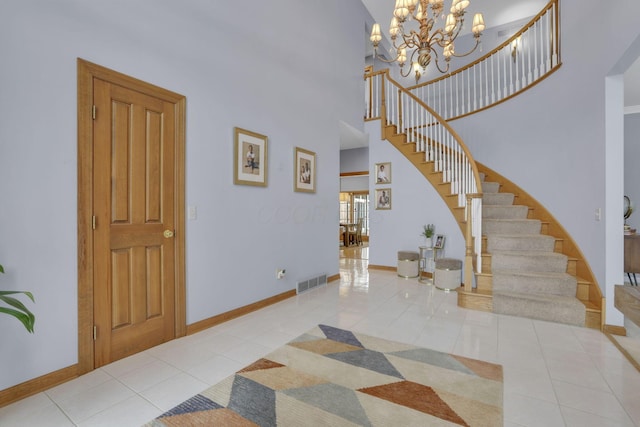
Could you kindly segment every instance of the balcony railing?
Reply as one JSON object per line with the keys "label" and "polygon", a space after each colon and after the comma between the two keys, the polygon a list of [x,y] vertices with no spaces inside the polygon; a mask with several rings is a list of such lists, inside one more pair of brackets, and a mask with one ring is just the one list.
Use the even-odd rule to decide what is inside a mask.
{"label": "balcony railing", "polygon": [[436,111],[447,120],[453,120],[485,109],[505,101],[539,82],[560,67],[559,19],[558,0],[551,0],[544,9],[510,38],[492,51],[468,65],[434,80],[406,88],[413,94]]}

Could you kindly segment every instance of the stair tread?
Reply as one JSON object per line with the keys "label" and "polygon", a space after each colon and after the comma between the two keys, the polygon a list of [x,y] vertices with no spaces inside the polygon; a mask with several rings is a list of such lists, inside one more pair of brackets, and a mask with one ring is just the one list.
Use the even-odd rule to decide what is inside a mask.
{"label": "stair tread", "polygon": [[554,294],[544,294],[532,293],[513,291],[499,291],[493,290],[493,296],[502,295],[538,301],[561,301],[569,303],[580,303],[584,305],[582,301],[578,299],[574,296],[566,296]]}
{"label": "stair tread", "polygon": [[536,257],[545,256],[562,257],[569,258],[565,255],[557,252],[543,251],[512,251],[514,250],[506,251],[502,251],[498,250],[491,253],[486,253],[489,255],[502,255],[525,256],[529,256]]}
{"label": "stair tread", "polygon": [[489,235],[483,235],[483,238],[494,238],[517,239],[534,239],[557,240],[555,237],[543,234],[528,234],[524,233],[522,234],[504,234],[492,233]]}
{"label": "stair tread", "polygon": [[519,219],[517,218],[483,218],[482,221],[486,221],[507,222],[542,222],[542,221],[538,219],[524,218]]}
{"label": "stair tread", "polygon": [[492,275],[500,274],[520,276],[533,277],[556,278],[564,278],[568,277],[575,278],[575,276],[565,272],[537,272],[533,271],[511,270],[499,270],[497,271],[492,271]]}

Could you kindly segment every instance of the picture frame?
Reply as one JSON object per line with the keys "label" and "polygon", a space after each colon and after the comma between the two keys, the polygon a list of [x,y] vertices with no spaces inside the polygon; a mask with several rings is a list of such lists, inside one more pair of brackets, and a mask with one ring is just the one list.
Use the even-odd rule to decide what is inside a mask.
{"label": "picture frame", "polygon": [[268,140],[267,136],[241,128],[235,126],[234,131],[234,184],[238,185],[267,186],[268,166]]}
{"label": "picture frame", "polygon": [[445,240],[445,236],[440,234],[435,236],[435,242],[433,247],[436,249],[442,249],[444,248]]}
{"label": "picture frame", "polygon": [[391,162],[384,162],[382,163],[375,163],[375,170],[374,174],[375,178],[375,184],[391,184]]}
{"label": "picture frame", "polygon": [[375,210],[391,210],[391,188],[381,188],[375,190]]}
{"label": "picture frame", "polygon": [[316,153],[299,147],[295,147],[294,156],[294,191],[299,192],[316,193]]}

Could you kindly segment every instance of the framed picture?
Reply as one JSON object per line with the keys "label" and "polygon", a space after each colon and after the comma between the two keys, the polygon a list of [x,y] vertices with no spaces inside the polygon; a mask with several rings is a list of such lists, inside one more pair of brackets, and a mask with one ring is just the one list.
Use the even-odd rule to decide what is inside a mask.
{"label": "framed picture", "polygon": [[391,209],[391,188],[382,188],[375,190],[375,203],[376,209]]}
{"label": "framed picture", "polygon": [[436,235],[435,238],[434,248],[437,249],[443,249],[444,247],[445,240],[445,236],[443,235]]}
{"label": "framed picture", "polygon": [[391,162],[386,162],[384,163],[375,163],[375,174],[376,184],[386,184],[391,183]]}
{"label": "framed picture", "polygon": [[267,186],[267,154],[268,142],[266,136],[236,127],[234,129],[234,184],[261,186]]}
{"label": "framed picture", "polygon": [[294,191],[314,193],[316,192],[316,155],[314,152],[297,147],[295,147],[294,164]]}

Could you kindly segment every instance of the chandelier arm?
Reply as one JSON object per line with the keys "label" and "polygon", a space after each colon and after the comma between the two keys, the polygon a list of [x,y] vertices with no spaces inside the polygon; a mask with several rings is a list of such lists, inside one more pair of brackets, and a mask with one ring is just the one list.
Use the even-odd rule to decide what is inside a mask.
{"label": "chandelier arm", "polygon": [[419,42],[419,37],[418,33],[414,30],[411,30],[409,34],[401,33],[401,38],[402,36],[404,47],[403,45],[399,46],[408,49],[415,48],[420,46],[420,43],[416,43],[416,38]]}
{"label": "chandelier arm", "polygon": [[446,62],[446,66],[444,69],[440,66],[441,58],[438,53],[436,49],[432,50],[432,51],[434,55],[434,61],[432,61],[436,66],[440,73],[445,73],[449,70],[450,64],[450,60],[446,58],[443,60]]}
{"label": "chandelier arm", "polygon": [[399,67],[400,69],[400,73],[402,76],[403,77],[408,77],[411,71],[412,67],[410,67],[412,66],[408,67],[406,73],[404,71],[404,67]]}
{"label": "chandelier arm", "polygon": [[397,60],[399,57],[399,55],[397,53],[394,59],[388,60],[385,59],[381,56],[376,52],[376,54],[375,59],[381,61],[385,63],[390,63],[397,62]]}
{"label": "chandelier arm", "polygon": [[480,43],[480,41],[479,37],[474,36],[474,37],[476,41],[475,45],[467,52],[463,54],[456,54],[455,52],[451,55],[459,58],[464,57],[472,53],[476,50]]}

